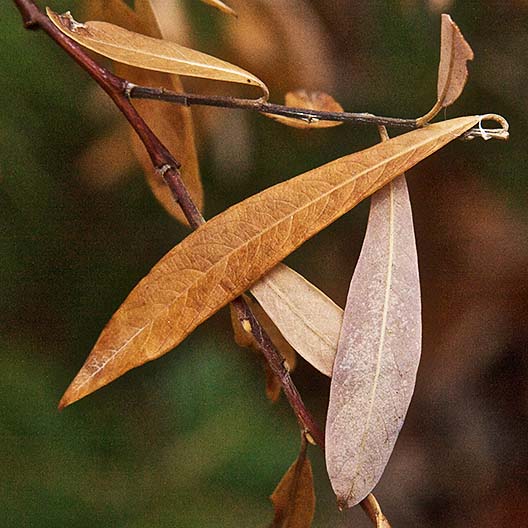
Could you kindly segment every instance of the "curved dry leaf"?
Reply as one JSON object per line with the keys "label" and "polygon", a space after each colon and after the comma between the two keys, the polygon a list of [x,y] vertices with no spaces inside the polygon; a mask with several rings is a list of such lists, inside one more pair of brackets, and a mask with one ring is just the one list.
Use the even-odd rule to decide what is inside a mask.
{"label": "curved dry leaf", "polygon": [[463,90],[468,76],[467,61],[474,59],[474,53],[458,27],[448,14],[442,14],[441,21],[441,54],[439,66],[437,92],[438,100],[442,107],[446,107],[450,105],[459,97]]}
{"label": "curved dry leaf", "polygon": [[441,47],[437,87],[437,101],[431,110],[416,121],[421,126],[425,124],[435,117],[441,109],[450,105],[458,99],[462,92],[466,83],[468,75],[467,64],[467,60],[473,60],[474,56],[473,51],[465,39],[458,27],[448,14],[443,14],[441,18]]}
{"label": "curved dry leaf", "polygon": [[290,467],[277,486],[270,498],[274,507],[275,513],[271,528],[310,528],[312,523],[315,511],[315,494],[313,482],[313,475],[310,461],[307,457],[307,441],[303,439],[300,453],[297,459]]}
{"label": "curved dry leaf", "polygon": [[390,456],[402,425],[413,393],[421,350],[421,306],[418,264],[411,209],[405,177],[400,176],[372,196],[370,216],[362,249],[350,286],[333,372],[326,428],[326,464],[331,483],[341,507],[352,507],[365,498],[379,481]]}
{"label": "curved dry leaf", "polygon": [[[331,96],[326,93],[317,91],[308,93],[306,90],[296,90],[298,91],[288,92],[285,96],[285,105],[294,108],[332,112],[343,112],[342,106]],[[285,125],[301,129],[328,128],[337,126],[344,123],[337,121],[321,120],[317,118],[310,118],[302,119],[278,115],[264,113],[264,115],[275,120]]]}
{"label": "curved dry leaf", "polygon": [[266,99],[269,94],[266,85],[254,75],[236,66],[201,52],[184,47],[170,41],[158,39],[130,31],[110,23],[97,21],[91,21],[84,23],[80,23],[74,20],[69,12],[61,16],[47,8],[47,13],[52,22],[65,34],[83,46],[115,61],[139,68],[173,74],[182,75],[256,86],[262,90]]}
{"label": "curved dry leaf", "polygon": [[[184,106],[174,104],[168,112],[166,104],[148,100],[135,100],[134,105],[148,125],[167,148],[181,163],[180,173],[185,184],[199,210],[203,210],[203,191],[199,169],[191,110]],[[117,24],[129,30],[138,32],[157,38],[162,35],[150,0],[136,0],[135,4],[136,12],[132,11],[122,0],[89,0],[87,14],[93,18]],[[170,190],[152,164],[150,157],[136,133],[128,127],[125,133],[129,137],[136,157],[143,169],[148,183],[157,199],[170,214],[184,224],[188,223],[180,207],[175,201]],[[135,84],[162,87],[182,92],[183,86],[178,76],[137,68],[120,63],[113,63],[116,74]]]}
{"label": "curved dry leaf", "polygon": [[279,264],[272,270],[251,287],[251,292],[291,346],[306,360],[325,375],[331,377],[343,316],[343,310],[321,291],[295,271],[283,264]]}
{"label": "curved dry leaf", "polygon": [[161,356],[176,346],[199,325],[219,309],[238,296],[299,246],[394,178],[466,131],[479,121],[478,115],[446,121],[413,131],[365,150],[339,159],[272,187],[237,204],[200,227],[169,252],[134,289],[106,326],[86,362],[59,403],[63,407],[104,386],[131,369]]}
{"label": "curved dry leaf", "polygon": [[392,528],[388,520],[383,513],[379,504],[377,500],[373,494],[369,494],[361,503],[362,508],[366,512],[370,519],[373,525],[377,528]]}
{"label": "curved dry leaf", "polygon": [[[259,304],[246,295],[242,296],[278,351],[286,362],[288,370],[291,371],[295,368],[297,359],[295,350],[291,346],[286,340],[272,320]],[[230,312],[235,341],[239,346],[252,348],[259,352],[259,346],[251,332],[251,328],[245,329],[239,319],[232,305],[230,305]],[[266,392],[268,399],[274,402],[277,401],[280,395],[281,387],[280,381],[265,361],[266,383]]]}
{"label": "curved dry leaf", "polygon": [[237,17],[237,13],[230,7],[223,2],[219,0],[200,0],[203,2],[218,9],[219,10],[224,13],[232,16]]}

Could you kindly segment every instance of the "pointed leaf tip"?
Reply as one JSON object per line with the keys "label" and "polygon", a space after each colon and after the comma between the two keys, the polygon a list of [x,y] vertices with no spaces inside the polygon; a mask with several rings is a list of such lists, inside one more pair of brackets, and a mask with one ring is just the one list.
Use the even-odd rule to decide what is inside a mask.
{"label": "pointed leaf tip", "polygon": [[273,504],[275,512],[274,518],[270,528],[310,528],[314,517],[316,500],[313,479],[312,467],[309,459],[307,456],[307,447],[306,440],[303,439],[299,455],[295,462],[291,465],[277,486],[270,498]]}

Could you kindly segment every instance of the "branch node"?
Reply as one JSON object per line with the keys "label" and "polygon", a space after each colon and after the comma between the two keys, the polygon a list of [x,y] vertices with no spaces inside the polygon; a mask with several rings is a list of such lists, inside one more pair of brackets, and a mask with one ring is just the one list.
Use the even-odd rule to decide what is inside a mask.
{"label": "branch node", "polygon": [[317,444],[314,439],[310,432],[307,430],[305,430],[304,433],[304,437],[309,444],[316,446]]}
{"label": "branch node", "polygon": [[36,30],[40,29],[40,25],[39,22],[32,18],[28,18],[23,20],[23,22],[25,29],[30,30]]}
{"label": "branch node", "polygon": [[75,20],[72,15],[70,11],[68,11],[63,14],[58,16],[66,23],[70,30],[74,32],[80,29],[85,29],[86,25]]}
{"label": "branch node", "polygon": [[283,361],[283,366],[285,370],[289,373],[291,372],[291,368],[287,360],[285,358]]}
{"label": "branch node", "polygon": [[126,80],[125,79],[124,86],[124,93],[126,97],[130,100],[132,96],[132,91],[137,85]]}
{"label": "branch node", "polygon": [[159,168],[157,168],[155,169],[158,174],[163,178],[164,178],[166,173],[174,168],[169,165],[170,164],[166,164]]}

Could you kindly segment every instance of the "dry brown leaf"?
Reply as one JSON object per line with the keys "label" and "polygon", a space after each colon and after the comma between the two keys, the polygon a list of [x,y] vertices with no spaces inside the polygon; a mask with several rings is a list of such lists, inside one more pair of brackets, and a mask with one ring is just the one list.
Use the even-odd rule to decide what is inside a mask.
{"label": "dry brown leaf", "polygon": [[362,508],[367,514],[372,522],[373,526],[377,528],[392,528],[388,520],[383,513],[379,504],[377,500],[373,494],[369,494],[361,503]]}
{"label": "dry brown leaf", "polygon": [[230,7],[223,2],[219,0],[200,0],[203,2],[207,4],[216,8],[224,13],[232,16],[237,17],[237,13]]}
{"label": "dry brown leaf", "polygon": [[[285,97],[285,105],[290,107],[331,112],[343,112],[342,106],[331,96],[323,92],[318,91],[309,93],[305,90],[296,90],[298,91],[288,92]],[[329,128],[343,124],[339,121],[334,121],[322,120],[315,118],[301,119],[290,117],[265,113],[266,116],[285,125],[301,129]]]}
{"label": "dry brown leaf", "polygon": [[176,346],[200,324],[218,310],[243,292],[303,243],[397,176],[463,133],[479,121],[478,115],[441,122],[400,136],[360,152],[339,159],[272,187],[237,204],[200,227],[169,252],[133,290],[103,331],[90,355],[59,403],[63,407],[104,386],[131,369],[161,356]]}
{"label": "dry brown leaf", "polygon": [[360,256],[350,286],[333,371],[326,428],[326,464],[331,483],[341,507],[352,507],[365,498],[379,481],[394,447],[413,394],[421,351],[421,304],[418,262],[410,201],[404,174],[392,181],[372,196],[368,226]]}
{"label": "dry brown leaf", "polygon": [[301,356],[325,375],[331,377],[343,316],[343,310],[335,304],[332,300],[303,277],[293,270],[283,264],[278,264],[274,269],[254,284],[250,290],[265,311],[281,332],[284,337]]}
{"label": "dry brown leaf", "polygon": [[270,498],[275,509],[275,513],[271,528],[310,528],[312,523],[315,511],[315,495],[311,463],[307,457],[307,444],[305,439],[303,439],[300,453],[297,459],[290,467],[277,486]]}
{"label": "dry brown leaf", "polygon": [[252,74],[236,66],[201,52],[181,46],[173,42],[143,35],[106,22],[92,21],[81,23],[74,20],[69,12],[63,15],[58,15],[47,7],[47,13],[52,22],[65,34],[83,46],[115,61],[139,68],[180,75],[230,82],[259,87],[263,91],[265,100],[269,94],[266,85],[259,79]]}
{"label": "dry brown leaf", "polygon": [[[156,135],[181,164],[181,176],[199,210],[203,210],[203,193],[196,150],[191,110],[185,106],[173,105],[169,108],[166,104],[147,100],[135,100],[133,104]],[[154,11],[149,0],[135,0],[136,12],[132,11],[122,0],[90,0],[87,6],[88,15],[96,19],[118,24],[129,30],[142,33],[157,38],[162,36]],[[144,171],[148,182],[155,196],[168,212],[182,223],[188,224],[180,207],[175,201],[170,190],[154,167],[146,150],[135,132],[128,127],[125,133],[129,136],[134,152]],[[120,63],[114,63],[115,73],[135,84],[163,87],[180,92],[184,91],[179,76],[136,68]]]}
{"label": "dry brown leaf", "polygon": [[[297,359],[295,350],[291,346],[271,319],[261,306],[246,295],[243,295],[244,300],[249,306],[254,315],[270,338],[272,342],[286,362],[288,370],[291,371],[295,368]],[[230,306],[231,320],[233,328],[235,342],[242,347],[250,347],[259,352],[259,347],[251,331],[249,321],[246,322],[248,328],[244,328],[232,306]],[[268,398],[273,402],[277,401],[280,394],[281,386],[280,382],[277,377],[265,362],[266,382],[266,393]]]}
{"label": "dry brown leaf", "polygon": [[467,61],[474,59],[474,53],[458,27],[448,14],[443,14],[441,18],[442,22],[441,33],[441,53],[438,76],[437,97],[443,108],[449,106],[459,97],[463,90],[468,76]]}
{"label": "dry brown leaf", "polygon": [[467,61],[474,59],[474,53],[458,27],[448,14],[442,14],[441,21],[441,48],[438,74],[437,93],[437,101],[432,109],[425,115],[417,120],[421,126],[428,122],[437,115],[440,110],[454,103],[462,93],[468,77]]}

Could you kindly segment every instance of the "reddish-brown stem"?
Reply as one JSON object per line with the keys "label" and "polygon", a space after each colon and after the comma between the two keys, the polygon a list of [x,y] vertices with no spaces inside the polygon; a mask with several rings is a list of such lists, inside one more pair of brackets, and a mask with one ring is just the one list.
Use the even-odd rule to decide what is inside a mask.
{"label": "reddish-brown stem", "polygon": [[[123,79],[113,74],[90,58],[77,44],[62,33],[36,5],[32,0],[13,0],[22,15],[25,28],[36,29],[41,28],[79,64],[107,93],[137,133],[148,152],[153,164],[165,181],[182,209],[190,225],[195,229],[204,224],[205,220],[194,203],[182,179],[179,171],[180,165],[168,150],[152,131],[138,113],[128,98],[129,84]],[[324,449],[324,436],[304,404],[280,355],[244,300],[239,298],[232,301],[240,319],[249,321],[254,336],[264,356],[273,372],[278,376],[286,396],[296,415],[298,421],[303,432],[308,433],[320,447]]]}
{"label": "reddish-brown stem", "polygon": [[306,408],[298,391],[292,380],[283,358],[277,350],[245,301],[240,297],[231,302],[241,322],[245,321],[249,322],[252,334],[258,343],[260,349],[275,375],[279,378],[284,392],[291,406],[296,410],[296,414],[299,422],[305,432],[310,434],[316,444],[324,450],[324,435],[311,415]]}

